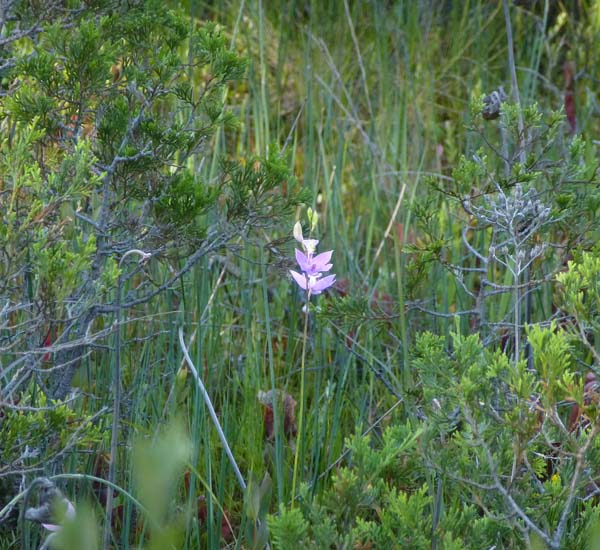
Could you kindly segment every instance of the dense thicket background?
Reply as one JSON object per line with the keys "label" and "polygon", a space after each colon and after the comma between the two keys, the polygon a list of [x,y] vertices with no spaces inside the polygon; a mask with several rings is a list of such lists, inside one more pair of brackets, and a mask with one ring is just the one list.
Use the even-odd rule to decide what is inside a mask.
{"label": "dense thicket background", "polygon": [[[596,548],[600,535],[600,455],[597,377],[600,373],[600,290],[598,152],[600,145],[600,2],[596,0],[451,0],[267,2],[34,1],[3,0],[0,9],[0,548],[311,548]],[[293,226],[298,219],[323,251],[333,249],[334,288],[309,300],[288,274],[295,264]],[[75,504],[76,520],[62,517],[62,496]],[[54,535],[39,522],[63,525]],[[215,408],[216,426],[203,388]]]}

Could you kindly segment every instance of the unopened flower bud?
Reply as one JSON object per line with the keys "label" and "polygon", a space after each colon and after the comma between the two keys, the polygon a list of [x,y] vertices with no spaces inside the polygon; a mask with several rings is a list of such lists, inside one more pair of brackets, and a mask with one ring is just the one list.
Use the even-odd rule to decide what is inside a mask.
{"label": "unopened flower bud", "polygon": [[298,220],[294,226],[293,231],[293,235],[295,239],[296,240],[301,243],[303,242],[303,236],[301,223]]}

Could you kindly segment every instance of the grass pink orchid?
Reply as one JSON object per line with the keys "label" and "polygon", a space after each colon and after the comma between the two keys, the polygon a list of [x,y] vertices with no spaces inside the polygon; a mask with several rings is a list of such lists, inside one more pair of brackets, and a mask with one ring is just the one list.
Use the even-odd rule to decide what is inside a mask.
{"label": "grass pink orchid", "polygon": [[316,295],[320,294],[335,283],[336,278],[335,274],[324,277],[310,275],[305,273],[301,274],[291,270],[290,272],[295,281],[302,289],[307,291],[312,295]]}
{"label": "grass pink orchid", "polygon": [[290,270],[292,276],[301,289],[307,291],[309,296],[321,294],[325,290],[331,287],[335,282],[336,278],[335,274],[323,276],[323,273],[328,272],[334,266],[330,263],[333,252],[332,250],[315,255],[316,249],[319,241],[315,239],[304,239],[301,227],[298,222],[294,228],[294,238],[301,243],[305,252],[295,249],[295,257],[302,273]]}

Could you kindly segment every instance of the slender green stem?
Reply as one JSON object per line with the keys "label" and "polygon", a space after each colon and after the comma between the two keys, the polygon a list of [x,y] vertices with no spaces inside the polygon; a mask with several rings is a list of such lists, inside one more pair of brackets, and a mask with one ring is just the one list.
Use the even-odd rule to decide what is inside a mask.
{"label": "slender green stem", "polygon": [[310,292],[308,292],[307,303],[305,315],[303,334],[301,365],[300,398],[298,434],[294,460],[294,464],[292,484],[292,507],[294,506],[296,495],[296,487],[300,449],[303,444],[304,420],[305,396],[305,364],[306,348],[308,328],[308,322],[310,298]]}

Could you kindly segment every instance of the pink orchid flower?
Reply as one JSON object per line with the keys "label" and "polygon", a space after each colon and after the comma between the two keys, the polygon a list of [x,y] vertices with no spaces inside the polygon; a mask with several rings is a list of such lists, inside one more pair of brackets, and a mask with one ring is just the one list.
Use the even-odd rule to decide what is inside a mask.
{"label": "pink orchid flower", "polygon": [[312,295],[317,295],[332,286],[335,282],[336,278],[335,274],[324,277],[302,274],[296,272],[292,270],[289,270],[292,276],[301,289],[306,290]]}
{"label": "pink orchid flower", "polygon": [[313,254],[305,254],[296,249],[295,252],[296,259],[299,265],[301,270],[310,276],[318,276],[318,274],[328,271],[332,268],[332,264],[330,262],[333,251],[324,252],[313,257]]}
{"label": "pink orchid flower", "polygon": [[297,249],[295,251],[295,256],[302,273],[290,270],[292,276],[300,288],[308,292],[308,296],[321,294],[325,290],[329,288],[335,283],[336,275],[334,274],[323,277],[322,275],[333,267],[330,262],[333,251],[329,251],[316,255],[316,248],[319,242],[317,239],[304,239],[301,225],[298,221],[294,227],[293,233],[295,238],[302,246],[304,253]]}

